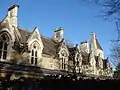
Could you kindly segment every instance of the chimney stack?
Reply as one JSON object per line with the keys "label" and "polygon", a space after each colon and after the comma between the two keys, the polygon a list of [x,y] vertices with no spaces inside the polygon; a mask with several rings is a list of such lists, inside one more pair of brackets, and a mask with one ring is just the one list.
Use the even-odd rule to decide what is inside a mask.
{"label": "chimney stack", "polygon": [[8,8],[8,16],[10,20],[10,22],[12,25],[13,26],[17,27],[17,24],[18,12],[19,5],[17,4],[16,4],[12,5],[12,6]]}
{"label": "chimney stack", "polygon": [[58,42],[62,42],[61,41],[63,38],[63,33],[64,35],[63,30],[65,30],[61,27],[54,30],[54,40]]}

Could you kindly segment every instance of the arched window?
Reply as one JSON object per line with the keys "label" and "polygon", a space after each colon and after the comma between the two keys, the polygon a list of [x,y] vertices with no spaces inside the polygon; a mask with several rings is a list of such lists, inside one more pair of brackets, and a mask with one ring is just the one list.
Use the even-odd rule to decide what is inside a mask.
{"label": "arched window", "polygon": [[80,53],[77,53],[75,57],[75,61],[77,66],[82,64],[82,58]]}
{"label": "arched window", "polygon": [[61,67],[63,70],[66,70],[66,66],[67,68],[66,64],[67,66],[66,60],[68,57],[67,53],[64,49],[61,53],[61,60],[62,64]]}
{"label": "arched window", "polygon": [[66,58],[62,57],[62,69],[66,70],[65,69],[66,65],[65,63],[65,59]]}
{"label": "arched window", "polygon": [[36,56],[38,56],[37,53],[37,48],[36,44],[34,44],[32,45],[31,54],[31,64],[36,65],[37,65],[37,63],[38,57]]}
{"label": "arched window", "polygon": [[7,57],[7,53],[9,42],[9,38],[6,33],[4,33],[0,35],[0,59],[6,59]]}

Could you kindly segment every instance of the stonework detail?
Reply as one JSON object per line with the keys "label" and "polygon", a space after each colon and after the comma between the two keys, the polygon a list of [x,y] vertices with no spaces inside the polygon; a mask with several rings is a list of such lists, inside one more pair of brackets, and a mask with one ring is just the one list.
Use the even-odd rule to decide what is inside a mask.
{"label": "stonework detail", "polygon": [[104,58],[104,53],[102,48],[96,36],[95,37],[95,33],[91,33],[90,43],[89,43],[86,41],[81,42],[81,44],[76,44],[76,46],[70,47],[67,45],[63,35],[64,34],[62,26],[61,28],[55,29],[54,34],[54,38],[44,37],[46,36],[41,35],[37,27],[34,28],[33,32],[31,32],[17,25],[17,18],[18,4],[17,6],[16,4],[9,8],[7,16],[0,22],[0,60],[3,61],[3,60],[9,62],[22,63],[30,65],[37,66],[43,68],[55,70],[63,70],[71,72],[78,73],[90,74],[101,76],[99,75],[108,76],[112,76],[112,70],[110,65],[109,64],[109,59]]}

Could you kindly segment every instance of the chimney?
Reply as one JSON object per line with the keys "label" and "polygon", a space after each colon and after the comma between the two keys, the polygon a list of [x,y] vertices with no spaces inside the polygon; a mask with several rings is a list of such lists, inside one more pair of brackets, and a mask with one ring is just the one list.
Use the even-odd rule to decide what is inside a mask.
{"label": "chimney", "polygon": [[80,47],[82,52],[89,53],[89,44],[86,40],[81,42]]}
{"label": "chimney", "polygon": [[76,47],[79,48],[79,46],[80,45],[76,44]]}
{"label": "chimney", "polygon": [[8,8],[8,16],[10,20],[10,22],[12,25],[13,26],[17,27],[17,20],[18,16],[17,18],[18,14],[18,10],[19,6],[18,4],[16,4],[12,5],[12,6]]}
{"label": "chimney", "polygon": [[64,35],[63,30],[65,30],[61,27],[54,30],[54,40],[58,42],[62,42],[61,41],[63,38],[63,33]]}

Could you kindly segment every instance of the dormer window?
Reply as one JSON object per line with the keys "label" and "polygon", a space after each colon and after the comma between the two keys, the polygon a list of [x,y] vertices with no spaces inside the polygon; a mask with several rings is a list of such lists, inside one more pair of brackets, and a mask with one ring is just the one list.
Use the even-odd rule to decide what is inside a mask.
{"label": "dormer window", "polygon": [[65,70],[66,66],[65,62],[65,58],[63,56],[62,59],[62,69]]}
{"label": "dormer window", "polygon": [[38,56],[37,53],[37,46],[34,44],[31,50],[31,64],[36,65],[37,65]]}
{"label": "dormer window", "polygon": [[64,49],[61,53],[61,61],[62,65],[61,63],[61,69],[66,70],[67,66],[67,63],[68,57],[67,53]]}

